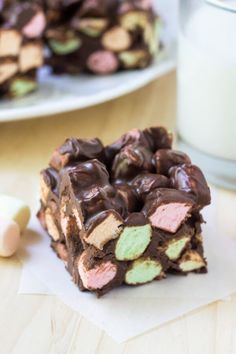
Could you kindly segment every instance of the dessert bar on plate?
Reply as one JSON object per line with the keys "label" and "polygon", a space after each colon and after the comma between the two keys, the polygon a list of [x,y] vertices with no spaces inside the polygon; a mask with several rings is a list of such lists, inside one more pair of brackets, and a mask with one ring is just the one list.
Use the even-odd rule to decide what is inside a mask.
{"label": "dessert bar on plate", "polygon": [[52,248],[64,263],[74,282],[82,290],[94,292],[99,296],[122,284],[131,285],[138,285],[165,278],[170,274],[186,274],[190,272],[207,272],[207,265],[203,250],[201,225],[204,221],[201,215],[202,208],[210,203],[210,190],[200,169],[194,165],[186,154],[172,149],[172,135],[161,127],[155,127],[142,130],[132,129],[111,145],[105,146],[98,138],[86,139],[69,138],[58,148],[53,153],[47,168],[41,172],[41,207],[38,213],[39,220],[50,236]]}
{"label": "dessert bar on plate", "polygon": [[46,24],[46,20],[43,9],[36,1],[28,1],[2,0],[0,3],[0,99],[3,97],[21,97],[37,89],[37,69],[43,65],[43,46],[42,37]]}
{"label": "dessert bar on plate", "polygon": [[86,72],[94,74],[109,74],[122,70],[139,69],[147,67],[152,61],[160,46],[160,21],[153,8],[152,0],[71,0],[67,1],[61,0],[54,1],[50,0],[1,0],[0,5],[0,97],[21,97],[37,89],[37,69],[43,65],[44,60],[52,69],[55,74],[76,74],[82,72]]}
{"label": "dessert bar on plate", "polygon": [[159,38],[160,20],[154,12],[152,1],[148,0],[91,0],[63,2],[56,3],[51,1],[46,1],[47,29],[45,33],[46,43],[50,52],[48,62],[55,73],[78,73],[83,71],[98,74],[110,74],[119,70],[144,68],[150,64],[159,47]]}

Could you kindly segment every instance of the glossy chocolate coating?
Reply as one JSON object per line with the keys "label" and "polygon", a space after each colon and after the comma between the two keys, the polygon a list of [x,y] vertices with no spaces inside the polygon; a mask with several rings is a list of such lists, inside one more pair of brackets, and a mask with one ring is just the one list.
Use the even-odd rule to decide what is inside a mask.
{"label": "glossy chocolate coating", "polygon": [[84,0],[81,7],[79,11],[80,16],[83,17],[85,16],[98,17],[108,16],[109,13],[114,14],[117,8],[118,4],[119,3],[113,0]]}
{"label": "glossy chocolate coating", "polygon": [[126,207],[126,212],[123,212],[123,215],[127,216],[130,212],[131,213],[135,212],[140,209],[141,202],[137,192],[136,191],[133,187],[127,184],[116,184],[113,186],[115,186],[117,193],[118,197],[120,197],[123,202],[125,207]]}
{"label": "glossy chocolate coating", "polygon": [[101,141],[97,138],[91,139],[82,139],[70,138],[65,141],[65,143],[55,150],[50,161],[50,165],[59,171],[63,167],[69,164],[76,162],[80,162],[92,159],[98,158],[102,158],[103,152],[103,145]]}
{"label": "glossy chocolate coating", "polygon": [[[190,271],[183,264],[192,260],[199,263],[191,270],[197,272],[206,272],[206,263],[204,258],[201,231],[201,225],[204,221],[200,213],[200,208],[210,201],[209,189],[201,172],[197,167],[190,164],[182,164],[183,161],[190,161],[186,155],[175,151],[170,151],[168,146],[156,151],[158,169],[167,175],[155,173],[153,153],[158,146],[170,144],[170,140],[167,133],[161,128],[152,128],[145,133],[136,129],[128,133],[107,148],[105,160],[103,145],[98,143],[101,149],[87,150],[85,146],[81,151],[81,145],[77,148],[77,138],[74,146],[71,140],[61,150],[57,149],[57,157],[65,156],[73,150],[73,159],[57,163],[58,171],[51,167],[43,171],[43,182],[55,195],[59,194],[59,198],[45,198],[46,202],[42,204],[38,216],[43,226],[47,228],[45,224],[45,213],[50,211],[58,229],[60,236],[59,241],[51,241],[54,250],[66,263],[66,267],[75,282],[83,292],[86,288],[100,296],[113,288],[126,282],[126,273],[135,267],[134,258],[117,258],[116,249],[123,233],[133,232],[134,242],[136,237],[140,238],[138,242],[143,242],[142,233],[135,237],[139,230],[129,230],[129,227],[142,226],[149,224],[151,238],[146,248],[141,249],[137,261],[155,262],[160,265],[161,271],[155,279],[159,280],[169,273],[185,274]],[[116,267],[117,274],[101,288],[88,287],[86,272],[91,270],[99,282],[106,272],[105,264]],[[94,152],[99,155],[97,159],[86,159],[87,154],[91,156]],[[85,256],[81,259],[84,275],[78,267],[81,255]],[[178,247],[175,243],[182,240],[183,244],[178,253]],[[171,247],[177,247],[176,253],[171,257]],[[131,247],[125,238],[125,245],[129,251]],[[85,161],[75,160],[82,155]],[[155,141],[154,137],[159,134],[159,140]],[[144,277],[144,283],[150,280]],[[113,159],[112,170],[110,168]]]}
{"label": "glossy chocolate coating", "polygon": [[114,215],[118,221],[119,219],[122,225],[123,224],[123,220],[119,214],[113,210],[109,209],[110,210],[105,210],[101,212],[96,214],[92,217],[87,219],[85,224],[85,228],[87,233],[91,233],[96,227],[110,215]]}
{"label": "glossy chocolate coating", "polygon": [[113,163],[111,175],[113,179],[130,180],[134,178],[138,173],[144,171],[153,172],[152,158],[152,154],[150,150],[141,145],[133,144],[132,145],[128,145],[123,148],[116,156]]}
{"label": "glossy chocolate coating", "polygon": [[160,174],[167,175],[168,177],[168,172],[170,168],[176,165],[178,165],[186,163],[191,163],[191,161],[189,157],[184,153],[176,150],[168,149],[159,149],[154,155],[153,159],[156,170],[156,172]]}
{"label": "glossy chocolate coating", "polygon": [[196,198],[196,202],[199,208],[210,204],[211,200],[210,190],[208,186],[205,178],[201,170],[197,166],[189,164],[182,164],[184,165],[171,168],[170,173],[170,178],[172,187],[177,189],[192,194]]}
{"label": "glossy chocolate coating", "polygon": [[149,221],[142,212],[137,212],[129,215],[127,219],[125,221],[125,225],[128,226],[141,226],[145,225],[149,223]]}
{"label": "glossy chocolate coating", "polygon": [[10,24],[20,31],[29,23],[38,12],[42,11],[41,7],[36,4],[29,1],[27,2],[28,1],[25,2],[16,4],[16,6],[13,6],[11,9]]}
{"label": "glossy chocolate coating", "polygon": [[195,205],[195,198],[187,193],[187,192],[174,189],[166,188],[159,188],[161,189],[156,189],[149,194],[146,199],[145,204],[142,210],[142,212],[146,215],[148,215],[158,208],[160,206],[164,204],[175,203],[181,203],[186,204],[192,207],[196,206]]}
{"label": "glossy chocolate coating", "polygon": [[109,182],[109,175],[104,164],[97,160],[91,160],[81,163],[80,163],[75,166],[70,168],[66,171],[62,171],[62,179],[64,173],[67,174],[71,182],[71,186],[75,197],[80,203],[83,213],[85,220],[99,212],[104,210],[113,209],[119,212],[123,215],[124,211],[124,201],[120,199],[117,195],[116,190]]}
{"label": "glossy chocolate coating", "polygon": [[[83,162],[81,162],[75,165],[68,168],[68,174],[71,180],[74,189],[79,191],[78,193],[88,188],[92,188],[96,186],[102,187],[107,185],[109,182],[109,175],[107,170],[104,164],[96,159],[92,159],[94,160],[90,160]],[[61,173],[63,174],[63,170]]]}
{"label": "glossy chocolate coating", "polygon": [[195,234],[194,225],[192,226],[187,223],[186,223],[182,225],[175,234],[171,233],[168,232],[163,230],[159,230],[160,235],[161,234],[162,240],[162,244],[163,246],[166,242],[167,241],[177,238],[178,238],[181,236],[187,236],[191,237]]}
{"label": "glossy chocolate coating", "polygon": [[139,144],[147,148],[149,148],[149,143],[145,136],[144,136],[143,132],[138,129],[133,129],[122,135],[118,140],[111,144],[105,147],[105,154],[107,163],[109,166],[112,162],[116,154],[120,152],[121,149],[128,145],[135,144]]}
{"label": "glossy chocolate coating", "polygon": [[154,152],[158,150],[159,149],[170,149],[172,145],[173,138],[171,133],[170,133],[163,127],[152,127],[144,130],[143,133],[149,143],[149,145],[150,149]]}
{"label": "glossy chocolate coating", "polygon": [[140,174],[131,181],[131,185],[135,188],[139,196],[144,200],[149,193],[155,189],[160,188],[164,188],[169,187],[170,181],[169,183],[169,179],[166,176],[158,174],[147,173],[144,173]]}
{"label": "glossy chocolate coating", "polygon": [[41,172],[41,176],[42,175],[45,182],[47,186],[48,186],[52,193],[59,197],[59,183],[60,181],[58,172],[54,169],[49,167]]}

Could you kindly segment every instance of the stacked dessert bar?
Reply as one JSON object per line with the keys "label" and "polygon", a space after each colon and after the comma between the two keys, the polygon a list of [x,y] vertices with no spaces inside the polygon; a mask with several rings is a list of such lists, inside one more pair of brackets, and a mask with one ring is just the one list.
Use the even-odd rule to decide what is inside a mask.
{"label": "stacked dessert bar", "polygon": [[152,7],[152,0],[16,0],[0,0],[0,97],[16,97],[23,96],[37,88],[36,72],[42,65],[44,56],[46,62],[55,74],[67,73],[72,74],[83,72],[89,72],[95,74],[110,74],[119,70],[144,68],[150,64],[159,47],[159,33],[160,22]]}
{"label": "stacked dessert bar", "polygon": [[77,73],[82,71],[86,71],[96,74],[109,74],[124,69],[133,69],[144,68],[150,64],[159,46],[158,40],[159,36],[157,33],[159,21],[154,12],[151,0],[85,0],[83,1],[75,0],[64,2],[55,2],[47,0],[47,11],[48,27],[45,35],[47,44],[51,54],[48,62],[56,73]]}
{"label": "stacked dessert bar", "polygon": [[64,263],[79,289],[94,292],[99,296],[122,284],[137,285],[165,278],[169,273],[184,274],[191,272],[206,272],[207,266],[203,250],[201,227],[203,220],[201,213],[202,208],[210,203],[210,191],[201,170],[193,164],[187,154],[171,149],[172,137],[163,127],[156,127],[143,130],[134,129],[125,134],[113,144],[104,147],[99,138],[87,140],[70,138],[54,151],[49,164],[50,166],[41,172],[41,207],[38,214],[41,223],[50,236],[52,248]]}
{"label": "stacked dessert bar", "polygon": [[37,80],[36,75],[37,69],[43,65],[43,44],[41,39],[46,23],[45,15],[41,6],[35,1],[0,0],[0,98],[5,97],[19,97],[23,96],[37,88]]}

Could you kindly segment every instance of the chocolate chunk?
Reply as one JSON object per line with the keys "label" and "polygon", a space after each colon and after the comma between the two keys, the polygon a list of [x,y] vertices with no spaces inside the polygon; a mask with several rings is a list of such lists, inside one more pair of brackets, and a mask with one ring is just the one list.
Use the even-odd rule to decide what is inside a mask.
{"label": "chocolate chunk", "polygon": [[86,0],[84,1],[83,1],[82,5],[79,11],[79,15],[82,17],[101,17],[108,16],[109,13],[111,17],[112,16],[117,6],[117,3],[113,0]]}
{"label": "chocolate chunk", "polygon": [[157,189],[150,193],[146,200],[143,210],[144,214],[148,217],[153,227],[161,229],[171,233],[175,233],[182,224],[186,221],[195,205],[194,199],[187,193],[180,191],[172,189],[167,189],[163,188],[161,189]]}
{"label": "chocolate chunk", "polygon": [[149,143],[143,133],[138,129],[132,129],[126,133],[121,136],[117,141],[105,147],[105,153],[106,159],[108,166],[110,166],[116,154],[123,148],[128,145],[134,144],[136,143],[141,145],[147,148],[149,148]]}
{"label": "chocolate chunk", "polygon": [[133,145],[128,145],[123,148],[116,156],[113,163],[111,175],[113,179],[128,180],[132,179],[139,173],[144,171],[153,172],[152,157],[152,153],[148,149],[143,146],[135,144],[131,144]]}
{"label": "chocolate chunk", "polygon": [[125,207],[125,211],[121,214],[126,217],[129,213],[132,213],[138,211],[140,208],[140,201],[137,193],[135,189],[131,186],[125,183],[123,184],[115,184],[114,186],[117,192],[117,196],[121,198]]}
{"label": "chocolate chunk", "polygon": [[83,197],[84,192],[85,194],[87,189],[89,190],[93,188],[100,187],[106,187],[109,183],[109,175],[107,170],[104,164],[96,159],[92,159],[94,160],[90,160],[83,162],[81,162],[66,169],[61,171],[61,175],[67,174],[69,177],[74,190],[76,195]]}
{"label": "chocolate chunk", "polygon": [[170,149],[160,149],[155,153],[153,158],[156,170],[157,173],[165,175],[168,175],[168,172],[171,167],[179,165],[186,163],[191,163],[190,159],[185,153],[178,151]]}
{"label": "chocolate chunk", "polygon": [[155,152],[159,149],[170,149],[172,145],[172,141],[173,139],[172,134],[162,127],[152,127],[144,130],[143,133],[145,137],[149,143],[149,145],[152,151]]}
{"label": "chocolate chunk", "polygon": [[184,191],[193,195],[196,199],[196,203],[199,208],[209,205],[211,201],[210,190],[208,186],[205,178],[201,170],[197,166],[189,164],[184,164],[184,165],[176,167],[171,168],[170,173],[171,185],[175,188],[179,190]]}
{"label": "chocolate chunk", "polygon": [[109,176],[105,166],[97,160],[91,160],[86,162],[80,163],[74,167],[72,167],[65,171],[62,171],[62,178],[64,178],[64,183],[65,189],[70,187],[75,210],[79,203],[79,208],[81,211],[85,220],[91,217],[97,213],[106,210],[113,209],[122,215],[123,207],[123,202],[116,196],[116,190],[109,182]]}
{"label": "chocolate chunk", "polygon": [[141,174],[140,174],[131,181],[131,185],[135,188],[138,194],[142,199],[143,200],[145,200],[146,196],[155,189],[160,188],[164,188],[169,187],[170,181],[169,183],[169,179],[165,176],[159,174],[143,173]]}
{"label": "chocolate chunk", "polygon": [[102,158],[103,152],[103,145],[101,141],[97,138],[93,139],[82,139],[70,138],[65,141],[65,143],[55,150],[50,161],[50,166],[58,170],[74,162],[80,162],[96,158]]}

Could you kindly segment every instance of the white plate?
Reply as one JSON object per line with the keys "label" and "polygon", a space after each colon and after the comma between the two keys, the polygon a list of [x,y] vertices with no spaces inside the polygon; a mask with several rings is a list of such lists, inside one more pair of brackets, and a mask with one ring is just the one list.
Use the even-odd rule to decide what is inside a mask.
{"label": "white plate", "polygon": [[42,69],[39,76],[40,84],[39,90],[27,97],[15,100],[5,100],[0,103],[0,122],[15,120],[25,119],[53,114],[66,112],[66,111],[88,107],[100,103],[113,99],[133,91],[145,85],[155,79],[167,73],[175,67],[175,47],[176,9],[173,5],[173,0],[158,0],[157,5],[158,10],[164,20],[164,24],[163,39],[165,43],[165,50],[156,59],[152,66],[147,69],[127,72],[121,72],[114,75],[99,77],[88,75],[68,76],[70,75],[58,76],[48,75],[47,69]]}

